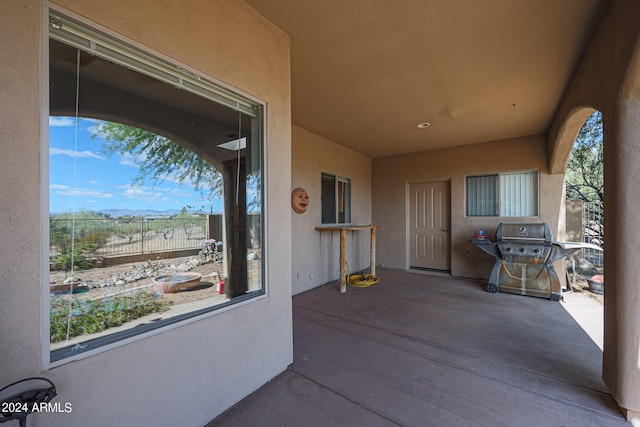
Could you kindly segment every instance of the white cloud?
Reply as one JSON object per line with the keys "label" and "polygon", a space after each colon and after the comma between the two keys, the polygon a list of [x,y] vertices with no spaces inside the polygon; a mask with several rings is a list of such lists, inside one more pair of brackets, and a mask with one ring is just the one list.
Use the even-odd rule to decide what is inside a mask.
{"label": "white cloud", "polygon": [[183,185],[188,187],[195,188],[195,184],[188,178],[187,178],[181,182],[180,181],[178,177],[173,174],[169,174],[163,179],[166,181],[172,182],[179,185]]}
{"label": "white cloud", "polygon": [[168,191],[171,196],[176,197],[193,197],[194,195],[193,193],[184,191],[179,188],[174,188],[172,189],[166,189],[164,190]]}
{"label": "white cloud", "polygon": [[75,125],[75,119],[72,117],[58,117],[50,116],[49,119],[49,126],[60,127],[71,127]]}
{"label": "white cloud", "polygon": [[195,197],[194,193],[185,191],[179,188],[163,187],[137,186],[132,186],[129,184],[120,184],[115,187],[126,191],[122,194],[133,196],[147,194],[158,194],[163,196],[163,200],[167,200],[173,198],[178,198]]}
{"label": "white cloud", "polygon": [[147,203],[160,203],[172,200],[178,200],[178,202],[183,204],[188,203],[193,203],[192,201],[188,201],[185,199],[193,199],[196,195],[178,188],[164,187],[138,186],[132,186],[129,184],[122,184],[115,186],[119,189],[124,190],[121,195],[129,199],[146,202]]}
{"label": "white cloud", "polygon": [[103,192],[81,188],[74,188],[66,185],[54,184],[50,184],[50,191],[54,191],[56,194],[64,196],[86,197],[103,198],[113,198],[116,196],[110,193]]}
{"label": "white cloud", "polygon": [[85,118],[83,120],[91,124],[91,125],[86,129],[93,134],[99,134],[101,130],[102,125],[108,122],[98,119]]}
{"label": "white cloud", "polygon": [[122,154],[121,155],[119,161],[118,161],[120,165],[135,167],[137,168],[138,166],[136,162],[136,158],[130,153],[126,152]]}
{"label": "white cloud", "polygon": [[122,193],[125,198],[131,199],[148,203],[160,203],[164,197],[164,193],[159,191],[148,191],[140,187],[129,187]]}
{"label": "white cloud", "polygon": [[56,155],[65,155],[70,157],[83,158],[93,158],[101,160],[105,159],[99,155],[87,150],[81,151],[76,151],[69,149],[63,149],[51,147],[49,153],[51,156]]}

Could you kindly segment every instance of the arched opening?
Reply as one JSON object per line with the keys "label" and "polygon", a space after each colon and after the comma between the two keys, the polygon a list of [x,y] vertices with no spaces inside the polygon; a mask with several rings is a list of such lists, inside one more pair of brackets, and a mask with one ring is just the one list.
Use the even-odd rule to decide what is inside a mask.
{"label": "arched opening", "polygon": [[[604,196],[604,163],[602,113],[597,110],[585,121],[579,132],[568,160],[566,176],[566,196],[567,204],[571,203],[580,206],[581,218],[580,229],[575,231],[575,238],[586,243],[593,243],[604,248],[604,224],[603,220]],[[604,259],[602,253],[589,249],[584,249],[585,259],[599,267],[604,267]]]}
{"label": "arched opening", "polygon": [[[599,110],[591,110],[592,112],[581,125],[572,145],[566,164],[565,184],[566,232],[568,240],[591,245],[575,253],[567,259],[568,280],[575,297],[584,299],[583,304],[597,303],[593,311],[601,314],[604,309],[604,153],[603,115]],[[602,350],[604,343],[604,333],[603,316],[591,313],[587,319],[575,318]]]}

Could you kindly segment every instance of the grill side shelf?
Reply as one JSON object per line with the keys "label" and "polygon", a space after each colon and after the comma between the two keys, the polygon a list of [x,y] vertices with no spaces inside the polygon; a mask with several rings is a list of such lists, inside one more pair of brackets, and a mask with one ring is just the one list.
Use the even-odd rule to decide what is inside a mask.
{"label": "grill side shelf", "polygon": [[496,260],[501,259],[501,256],[498,247],[497,243],[494,242],[489,239],[485,238],[472,238],[468,240],[468,242],[475,245],[483,251],[494,257]]}

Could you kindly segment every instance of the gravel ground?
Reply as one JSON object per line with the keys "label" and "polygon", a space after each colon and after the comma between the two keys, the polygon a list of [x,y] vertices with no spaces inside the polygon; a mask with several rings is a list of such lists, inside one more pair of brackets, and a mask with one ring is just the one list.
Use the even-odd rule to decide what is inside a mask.
{"label": "gravel ground", "polygon": [[590,291],[588,283],[585,277],[578,275],[576,278],[576,282],[571,285],[573,292],[586,294],[591,298],[601,304],[604,304],[604,295],[597,294]]}
{"label": "gravel ground", "polygon": [[[165,260],[154,260],[124,264],[113,266],[76,271],[73,276],[81,286],[88,284],[91,289],[87,292],[73,295],[79,298],[100,298],[110,288],[118,289],[116,286],[98,286],[105,283],[113,284],[119,279],[128,279],[127,283],[129,287],[140,286],[150,283],[152,278],[163,274],[174,272],[176,267],[186,267],[190,261],[200,258],[196,256]],[[215,284],[218,280],[212,273],[217,273],[219,278],[222,274],[222,262],[207,262],[187,271],[201,273],[203,277],[200,285],[192,290],[171,294],[163,294],[162,298],[175,304],[179,304],[199,300],[218,295]],[[61,271],[52,271],[50,275],[50,286],[61,285],[71,274]],[[152,273],[149,277],[133,280],[143,270]]]}

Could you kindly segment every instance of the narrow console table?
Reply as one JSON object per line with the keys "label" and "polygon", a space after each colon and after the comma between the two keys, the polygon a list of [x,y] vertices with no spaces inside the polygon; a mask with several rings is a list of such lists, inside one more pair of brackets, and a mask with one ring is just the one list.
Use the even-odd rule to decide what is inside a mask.
{"label": "narrow console table", "polygon": [[371,225],[337,225],[333,226],[321,226],[315,227],[316,230],[321,231],[340,231],[340,293],[346,293],[346,284],[347,280],[346,275],[346,232],[349,231],[370,230],[371,236],[371,252],[370,271],[371,275],[375,277],[376,261],[376,230],[377,226]]}

